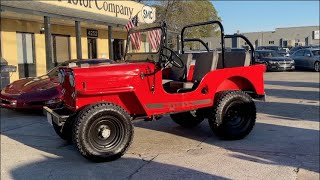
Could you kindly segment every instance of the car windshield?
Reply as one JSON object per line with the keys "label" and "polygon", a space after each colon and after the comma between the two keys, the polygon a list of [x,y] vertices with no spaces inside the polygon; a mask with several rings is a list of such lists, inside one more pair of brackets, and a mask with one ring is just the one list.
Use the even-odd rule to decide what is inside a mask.
{"label": "car windshield", "polygon": [[161,40],[162,32],[160,28],[154,28],[152,29],[144,30],[131,32],[129,35],[128,44],[127,53],[157,53],[159,50]]}
{"label": "car windshield", "polygon": [[258,53],[260,54],[260,58],[267,57],[283,57],[281,55],[274,51],[266,51]]}
{"label": "car windshield", "polygon": [[313,50],[312,53],[314,56],[320,56],[320,50]]}

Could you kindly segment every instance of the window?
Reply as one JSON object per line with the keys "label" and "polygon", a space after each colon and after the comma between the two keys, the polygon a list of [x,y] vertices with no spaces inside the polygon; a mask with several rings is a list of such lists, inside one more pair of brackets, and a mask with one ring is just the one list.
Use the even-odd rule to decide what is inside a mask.
{"label": "window", "polygon": [[274,44],[274,41],[269,41],[269,44]]}
{"label": "window", "polygon": [[18,62],[20,64],[33,64],[34,62],[34,38],[33,34],[29,33],[17,33],[17,38]]}
{"label": "window", "polygon": [[0,33],[0,57],[2,57],[2,46],[1,35],[1,31]]}
{"label": "window", "polygon": [[16,35],[18,63],[19,74],[19,78],[28,77],[32,77],[36,76],[35,54],[34,41],[34,34],[30,33],[25,33],[17,32]]}
{"label": "window", "polygon": [[70,47],[69,36],[61,35],[52,35],[53,41],[53,63],[56,65],[60,63],[65,61],[70,60]]}
{"label": "window", "polygon": [[309,50],[305,50],[304,55],[305,56],[309,55],[310,56],[311,55],[311,51]]}
{"label": "window", "polygon": [[320,56],[320,50],[313,50],[312,53],[314,56]]}
{"label": "window", "polygon": [[306,50],[300,50],[298,51],[293,55],[298,56],[303,56],[304,55],[304,51]]}

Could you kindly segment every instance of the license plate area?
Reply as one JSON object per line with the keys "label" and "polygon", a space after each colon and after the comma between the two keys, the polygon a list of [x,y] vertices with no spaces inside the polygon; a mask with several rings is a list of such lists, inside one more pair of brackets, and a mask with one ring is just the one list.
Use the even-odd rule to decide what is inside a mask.
{"label": "license plate area", "polygon": [[47,113],[47,119],[48,123],[52,126],[53,125],[52,120],[52,116],[48,111]]}

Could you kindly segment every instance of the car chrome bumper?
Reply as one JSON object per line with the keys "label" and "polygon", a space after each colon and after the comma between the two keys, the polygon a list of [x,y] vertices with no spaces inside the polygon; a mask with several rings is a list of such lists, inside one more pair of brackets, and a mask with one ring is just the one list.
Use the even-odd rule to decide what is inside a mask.
{"label": "car chrome bumper", "polygon": [[69,118],[74,115],[76,114],[74,113],[69,110],[65,108],[50,109],[49,107],[45,106],[43,108],[44,113],[47,117],[47,119],[50,124],[54,123],[59,126],[62,126],[67,120]]}
{"label": "car chrome bumper", "polygon": [[275,64],[277,65],[268,65],[268,71],[280,71],[293,70],[295,69],[295,65],[293,64],[281,65]]}

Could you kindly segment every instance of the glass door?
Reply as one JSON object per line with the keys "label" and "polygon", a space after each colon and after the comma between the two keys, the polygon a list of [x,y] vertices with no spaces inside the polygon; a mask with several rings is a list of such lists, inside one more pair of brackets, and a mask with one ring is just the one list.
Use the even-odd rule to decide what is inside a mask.
{"label": "glass door", "polygon": [[23,33],[17,32],[16,36],[17,40],[17,50],[18,62],[19,78],[31,77],[35,77],[36,75],[36,68],[35,57],[34,38],[34,34],[30,33]]}
{"label": "glass door", "polygon": [[88,38],[88,58],[91,59],[96,59],[97,57],[97,42],[96,38]]}

